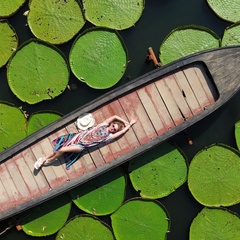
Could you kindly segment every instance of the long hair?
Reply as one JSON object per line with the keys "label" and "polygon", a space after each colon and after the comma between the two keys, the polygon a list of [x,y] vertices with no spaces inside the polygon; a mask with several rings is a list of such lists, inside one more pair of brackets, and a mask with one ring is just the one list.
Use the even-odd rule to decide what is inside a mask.
{"label": "long hair", "polygon": [[122,130],[125,126],[125,125],[122,121],[118,120],[116,120],[112,121],[113,124],[117,124],[118,125],[118,129],[117,132]]}

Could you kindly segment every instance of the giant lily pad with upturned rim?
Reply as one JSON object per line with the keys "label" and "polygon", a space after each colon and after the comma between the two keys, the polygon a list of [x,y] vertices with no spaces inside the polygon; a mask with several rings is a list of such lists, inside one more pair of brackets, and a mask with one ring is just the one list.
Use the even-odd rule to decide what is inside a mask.
{"label": "giant lily pad with upturned rim", "polygon": [[135,158],[129,162],[129,167],[128,167],[130,179],[133,186],[136,191],[139,192],[140,196],[144,198],[155,199],[167,196],[173,192],[185,182],[187,178],[187,167],[186,160],[184,156],[181,151],[169,143],[165,143]]}
{"label": "giant lily pad with upturned rim", "polygon": [[14,28],[9,24],[7,20],[0,20],[0,31],[1,35],[0,40],[0,68],[5,65],[11,56],[18,46],[18,38]]}
{"label": "giant lily pad with upturned rim", "polygon": [[207,0],[207,2],[209,6],[218,17],[224,20],[231,22],[236,22],[240,20],[240,1],[238,0]]}
{"label": "giant lily pad with upturned rim", "polygon": [[231,212],[227,209],[221,208],[203,208],[201,211],[192,222],[190,228],[189,240],[209,239],[223,239],[236,240],[240,239],[240,220],[236,213]]}
{"label": "giant lily pad with upturned rim", "polygon": [[0,133],[1,137],[0,146],[0,152],[8,148],[19,141],[26,137],[26,118],[23,111],[12,104],[0,101]]}
{"label": "giant lily pad with upturned rim", "polygon": [[185,56],[198,52],[205,50],[216,48],[220,46],[220,39],[218,35],[214,32],[206,27],[195,25],[188,25],[179,27],[171,31],[167,36],[162,43],[160,47],[160,59],[163,64],[166,64],[179,59]]}
{"label": "giant lily pad with upturned rim", "polygon": [[27,234],[32,236],[39,237],[48,236],[53,234],[60,230],[64,226],[69,216],[71,208],[71,200],[68,195],[65,193],[47,201],[29,210],[26,214],[27,217],[23,219],[21,223],[23,231]]}
{"label": "giant lily pad with upturned rim", "polygon": [[221,43],[221,46],[223,46],[240,45],[240,22],[235,24],[234,24],[228,27],[224,30],[224,32]]}
{"label": "giant lily pad with upturned rim", "polygon": [[119,167],[118,167],[91,180],[78,187],[77,187],[70,191],[70,194],[76,206],[82,210],[86,212],[97,216],[101,216],[110,214],[120,207],[124,200],[125,196],[126,181],[124,171]]}
{"label": "giant lily pad with upturned rim", "polygon": [[132,27],[140,18],[144,9],[145,1],[143,0],[120,0],[116,1],[108,0],[100,0],[96,1],[90,0],[83,0],[83,4],[85,15],[87,20],[96,26],[102,27],[106,27],[118,30],[126,29]]}
{"label": "giant lily pad with upturned rim", "polygon": [[94,27],[87,30],[78,36],[71,48],[69,58],[70,66],[72,71],[77,78],[93,88],[100,89],[104,89],[109,88],[115,85],[121,78],[126,71],[127,61],[127,51],[122,39],[118,33],[114,30],[109,29],[105,28],[98,28]]}
{"label": "giant lily pad with upturned rim", "polygon": [[80,30],[85,24],[85,20],[82,12],[81,7],[79,2],[75,0],[70,0],[66,1],[62,0],[57,1],[41,0],[31,0],[29,4],[28,23],[30,29],[35,36],[40,39],[53,44],[61,44],[66,42],[73,38]]}
{"label": "giant lily pad with upturned rim", "polygon": [[111,218],[112,226],[114,234],[117,240],[148,239],[166,239],[166,236],[169,229],[169,217],[164,206],[159,202],[155,200],[148,200],[140,198],[133,198],[124,203],[119,209],[110,216]]}
{"label": "giant lily pad with upturned rim", "polygon": [[239,151],[240,149],[240,120],[236,122],[235,125],[235,135],[236,143]]}
{"label": "giant lily pad with upturned rim", "polygon": [[113,240],[115,239],[111,230],[109,226],[96,217],[90,215],[84,214],[80,215],[78,215],[68,221],[62,229],[57,233],[56,240],[64,240],[62,239],[71,240],[79,240],[83,239],[90,240]]}
{"label": "giant lily pad with upturned rim", "polygon": [[1,0],[0,3],[0,17],[8,17],[12,15],[16,12],[18,11],[18,9],[28,0]]}
{"label": "giant lily pad with upturned rim", "polygon": [[27,135],[29,135],[39,130],[45,126],[46,126],[55,121],[61,118],[62,114],[56,112],[50,111],[44,111],[40,112],[37,112],[32,114],[29,119],[28,121],[27,130]]}
{"label": "giant lily pad with upturned rim", "polygon": [[198,152],[194,157],[191,162],[189,167],[188,180],[188,186],[190,191],[195,199],[200,203],[205,206],[211,207],[230,206],[234,205],[240,202],[240,152],[235,149],[223,144],[214,144]]}
{"label": "giant lily pad with upturned rim", "polygon": [[68,84],[70,74],[67,62],[63,54],[59,49],[52,45],[42,41],[34,39],[31,39],[21,45],[13,55],[9,61],[9,65],[7,69],[7,77],[9,86],[13,93],[21,100],[30,104],[34,104],[40,102],[44,100],[50,100],[63,93],[66,88]]}

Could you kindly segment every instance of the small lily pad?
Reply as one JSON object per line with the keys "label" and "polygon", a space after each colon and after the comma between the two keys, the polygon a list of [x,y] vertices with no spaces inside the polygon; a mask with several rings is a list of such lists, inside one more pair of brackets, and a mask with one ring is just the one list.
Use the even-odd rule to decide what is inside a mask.
{"label": "small lily pad", "polygon": [[29,215],[23,220],[22,224],[22,228],[25,233],[32,236],[41,237],[51,235],[57,232],[61,228],[63,227],[67,220],[70,213],[71,207],[71,200],[68,196],[68,194],[63,194],[56,197],[35,207],[29,211]]}
{"label": "small lily pad", "polygon": [[165,143],[135,158],[129,162],[130,179],[135,190],[138,191],[141,197],[146,198],[155,199],[167,196],[174,191],[186,181],[187,177],[187,166],[186,161],[184,157],[180,151],[169,143]]}
{"label": "small lily pad", "polygon": [[188,181],[188,185],[191,192],[195,199],[200,203],[206,206],[213,207],[226,206],[230,206],[236,204],[240,202],[240,173],[240,152],[228,146],[221,144],[216,144],[205,148],[196,154],[192,160],[189,167]]}
{"label": "small lily pad", "polygon": [[13,93],[21,100],[30,104],[34,104],[48,99],[52,99],[59,95],[66,89],[69,79],[69,70],[66,59],[59,49],[51,45],[36,39],[32,39],[24,43],[18,49],[13,55],[9,62],[7,73],[8,83]]}
{"label": "small lily pad", "polygon": [[70,53],[69,60],[71,69],[75,76],[80,80],[84,82],[88,85],[93,88],[100,89],[104,89],[109,88],[116,84],[121,78],[125,72],[127,64],[127,52],[122,40],[120,36],[116,31],[108,29],[102,28],[91,28],[78,36],[78,37],[73,44]]}
{"label": "small lily pad", "polygon": [[183,26],[175,29],[165,38],[160,47],[160,59],[163,64],[166,64],[191,54],[205,50],[216,48],[220,46],[220,39],[218,35],[214,32],[206,27],[194,25],[186,25],[188,26]]}
{"label": "small lily pad", "polygon": [[11,56],[18,46],[18,39],[15,31],[13,27],[9,24],[7,20],[1,20],[0,23],[0,31],[1,35],[0,40],[0,67],[4,66],[7,62]]}
{"label": "small lily pad", "polygon": [[79,240],[83,239],[90,240],[114,240],[114,237],[112,232],[108,225],[107,225],[101,221],[97,218],[89,215],[79,215],[67,222],[67,223],[58,233],[56,237],[56,240],[64,240],[62,239],[71,240]]}
{"label": "small lily pad", "polygon": [[154,239],[165,239],[169,228],[169,221],[168,216],[164,207],[158,201],[154,200],[146,200],[139,198],[135,198],[128,201],[123,205],[115,212],[111,216],[112,226],[114,234],[117,240],[126,240],[139,239],[143,240]]}
{"label": "small lily pad", "polygon": [[235,135],[236,143],[239,151],[240,149],[240,121],[239,121],[235,123]]}
{"label": "small lily pad", "polygon": [[38,38],[53,44],[61,44],[66,42],[73,38],[85,24],[85,20],[79,3],[75,0],[70,0],[66,1],[62,0],[55,1],[43,0],[31,0],[29,4],[28,24],[33,34]]}
{"label": "small lily pad", "polygon": [[20,109],[10,104],[4,102],[0,102],[0,133],[1,137],[0,146],[0,152],[8,148],[19,141],[25,138],[26,136],[26,128],[25,130],[26,124],[26,119],[23,111]]}
{"label": "small lily pad", "polygon": [[125,196],[125,192],[126,182],[124,173],[121,168],[117,168],[97,177],[78,187],[77,187],[70,191],[71,196],[76,206],[82,210],[88,213],[99,216],[107,215],[113,212],[118,208],[119,208],[124,200]]}
{"label": "small lily pad", "polygon": [[189,238],[190,240],[209,239],[223,239],[236,240],[240,239],[240,220],[238,216],[232,212],[226,209],[224,209],[218,208],[220,209],[203,208],[203,209],[197,216],[193,221],[190,227],[190,233]]}
{"label": "small lily pad", "polygon": [[240,43],[240,23],[235,23],[237,24],[234,24],[226,28],[223,35],[221,45],[224,46],[239,45]]}
{"label": "small lily pad", "polygon": [[16,12],[18,11],[18,9],[28,0],[1,0],[0,3],[0,17],[8,17],[12,15]]}
{"label": "small lily pad", "polygon": [[133,26],[140,18],[144,9],[144,0],[120,0],[116,1],[108,0],[100,0],[96,1],[90,0],[83,0],[83,4],[85,15],[87,20],[95,25],[95,26],[113,28],[111,29],[121,30],[129,28]]}
{"label": "small lily pad", "polygon": [[52,112],[38,112],[31,115],[29,120],[28,121],[27,131],[27,135],[29,135],[37,131],[45,126],[46,126],[55,121],[61,118],[62,115],[58,113]]}
{"label": "small lily pad", "polygon": [[207,0],[207,2],[209,6],[218,17],[224,20],[231,22],[236,22],[240,20],[240,4],[239,0],[230,0],[226,1],[222,0]]}

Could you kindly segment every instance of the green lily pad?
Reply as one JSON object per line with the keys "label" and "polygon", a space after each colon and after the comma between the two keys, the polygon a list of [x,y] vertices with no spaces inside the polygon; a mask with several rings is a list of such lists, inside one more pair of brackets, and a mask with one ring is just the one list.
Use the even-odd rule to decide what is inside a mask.
{"label": "green lily pad", "polygon": [[13,93],[21,100],[30,104],[34,104],[40,102],[44,100],[52,99],[59,95],[66,89],[69,79],[69,71],[68,67],[67,62],[64,56],[57,48],[52,45],[45,43],[41,41],[32,39],[33,40],[28,41],[21,45],[18,49],[13,55],[9,62],[7,73],[8,83]]}
{"label": "green lily pad", "polygon": [[46,126],[55,121],[61,118],[62,115],[58,113],[52,112],[38,112],[33,114],[32,114],[29,120],[28,121],[27,131],[27,135],[29,135],[37,131],[45,126]]}
{"label": "green lily pad", "polygon": [[130,161],[128,169],[130,172],[130,179],[135,190],[138,191],[141,197],[146,198],[155,199],[167,196],[168,195],[173,192],[186,181],[187,177],[187,166],[186,161],[184,157],[180,151],[176,148],[168,143],[165,143],[137,157]]}
{"label": "green lily pad", "polygon": [[3,20],[1,21],[0,22],[0,31],[1,35],[0,40],[0,67],[4,66],[7,62],[11,56],[18,46],[18,39],[15,31],[11,25],[9,24],[7,20]]}
{"label": "green lily pad", "polygon": [[226,209],[214,209],[204,208],[197,216],[193,221],[190,228],[190,234],[189,239],[191,240],[208,239],[223,239],[236,240],[240,239],[240,221],[239,217],[235,214],[231,212]]}
{"label": "green lily pad", "polygon": [[235,135],[236,143],[239,151],[240,149],[240,121],[239,121],[235,123]]}
{"label": "green lily pad", "polygon": [[12,15],[16,12],[18,11],[18,9],[28,0],[1,0],[0,3],[0,17],[8,17]]}
{"label": "green lily pad", "polygon": [[222,39],[221,45],[224,46],[239,45],[240,43],[240,23],[236,23],[238,24],[234,24],[225,29]]}
{"label": "green lily pad", "polygon": [[184,26],[175,29],[165,38],[160,47],[160,59],[163,64],[166,64],[191,54],[205,50],[216,48],[220,46],[220,38],[211,30],[207,28],[202,26],[192,25]]}
{"label": "green lily pad", "polygon": [[92,88],[101,89],[109,88],[116,84],[121,78],[125,72],[127,63],[127,55],[125,46],[120,36],[116,31],[108,29],[100,28],[92,28],[79,35],[73,44],[70,53],[69,60],[71,69],[75,76],[80,80],[84,82]]}
{"label": "green lily pad", "polygon": [[88,0],[83,0],[83,5],[86,19],[90,22],[94,24],[95,26],[113,28],[111,29],[121,30],[129,28],[133,26],[140,18],[144,9],[144,0],[120,0],[116,1],[108,0],[100,0],[96,1]]}
{"label": "green lily pad", "polygon": [[79,215],[67,222],[67,223],[58,233],[56,237],[56,240],[64,240],[62,239],[71,240],[79,240],[83,239],[90,240],[114,240],[114,238],[113,234],[108,225],[107,225],[101,221],[97,218],[89,215]]}
{"label": "green lily pad", "polygon": [[0,103],[0,133],[1,137],[0,146],[0,152],[8,148],[19,141],[25,138],[26,136],[26,129],[25,131],[26,123],[26,119],[24,114],[22,110],[14,106],[7,103],[1,102]]}
{"label": "green lily pad", "polygon": [[68,196],[68,194],[63,194],[45,202],[38,206],[33,208],[34,209],[29,210],[29,215],[21,223],[23,231],[28,235],[39,237],[47,236],[56,233],[59,229],[63,227],[67,220],[69,216],[71,208],[71,200]]}
{"label": "green lily pad", "polygon": [[240,202],[240,173],[240,152],[234,149],[222,144],[215,144],[217,145],[212,145],[202,150],[195,155],[189,167],[188,181],[188,185],[191,192],[195,199],[200,203],[206,206],[213,207],[226,206],[230,206],[236,204]]}
{"label": "green lily pad", "polygon": [[162,205],[158,202],[154,200],[145,200],[140,198],[136,198],[126,202],[124,205],[123,205],[115,212],[111,216],[112,226],[114,234],[117,240],[126,240],[139,239],[143,240],[154,239],[165,239],[169,228],[169,222],[168,217],[166,211]]}
{"label": "green lily pad", "polygon": [[70,191],[70,194],[76,206],[82,210],[88,213],[99,216],[107,215],[113,212],[120,207],[124,200],[125,196],[125,192],[126,182],[124,173],[121,168],[116,168],[87,182],[81,186],[77,187]]}
{"label": "green lily pad", "polygon": [[47,42],[54,44],[61,44],[66,42],[73,38],[80,30],[84,26],[85,22],[81,8],[79,3],[75,0],[70,0],[66,1],[62,0],[57,1],[41,0],[31,0],[29,6],[30,10],[28,16],[28,24],[33,34],[38,38]]}
{"label": "green lily pad", "polygon": [[207,0],[207,2],[209,6],[218,17],[224,20],[231,22],[236,22],[240,20],[240,4],[239,0],[230,0],[226,1],[222,0]]}

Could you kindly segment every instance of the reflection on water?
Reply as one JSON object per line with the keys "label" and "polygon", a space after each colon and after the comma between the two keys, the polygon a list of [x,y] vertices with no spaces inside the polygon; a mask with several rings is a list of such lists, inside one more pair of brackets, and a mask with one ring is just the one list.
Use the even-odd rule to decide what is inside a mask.
{"label": "reflection on water", "polygon": [[[144,62],[148,47],[152,47],[157,54],[161,43],[166,36],[173,29],[179,26],[194,24],[201,25],[210,28],[222,37],[225,28],[231,24],[218,18],[209,8],[205,0],[146,0],[145,8],[141,19],[137,22],[135,27],[120,32],[127,47],[130,61],[129,65],[125,74],[121,80],[117,85],[118,86],[136,77],[153,69],[153,64],[146,65]],[[204,120],[189,129],[188,133],[194,144],[189,146],[185,137],[182,133],[171,140],[179,145],[187,156],[189,160],[202,148],[213,143],[220,142],[236,147],[234,139],[234,123],[240,119],[239,102],[240,104],[240,92],[223,107]],[[26,111],[30,114],[40,110],[55,110],[65,114],[88,102],[106,92],[108,90],[98,90],[92,89],[77,80],[71,74],[70,87],[73,83],[76,87],[71,90],[66,90],[62,95],[51,101],[41,103],[31,106],[20,101],[12,94],[7,84],[6,75],[6,68],[0,69],[0,80],[1,84],[0,93],[0,100],[7,101],[13,103],[17,106],[22,106],[24,111]],[[171,231],[168,236],[168,239],[176,240],[177,239],[183,240],[188,239],[188,231],[192,220],[197,214],[201,210],[202,206],[195,201],[189,192],[186,183],[175,192],[169,196],[160,200],[169,211],[171,218]],[[33,36],[26,25],[26,19],[22,13],[28,9],[26,4],[16,15],[8,20],[15,28],[19,37],[20,44]],[[17,232],[15,228],[0,237],[0,239],[8,240],[13,239],[26,240],[35,238],[27,236],[22,232]],[[72,41],[58,47],[68,56]],[[127,192],[127,198],[136,194],[129,185]],[[239,206],[231,208],[240,214]],[[55,239],[55,235],[43,239]],[[77,209],[73,209],[73,213],[79,213]],[[85,28],[91,27],[91,24],[86,24]],[[106,216],[103,220],[110,221]]]}

